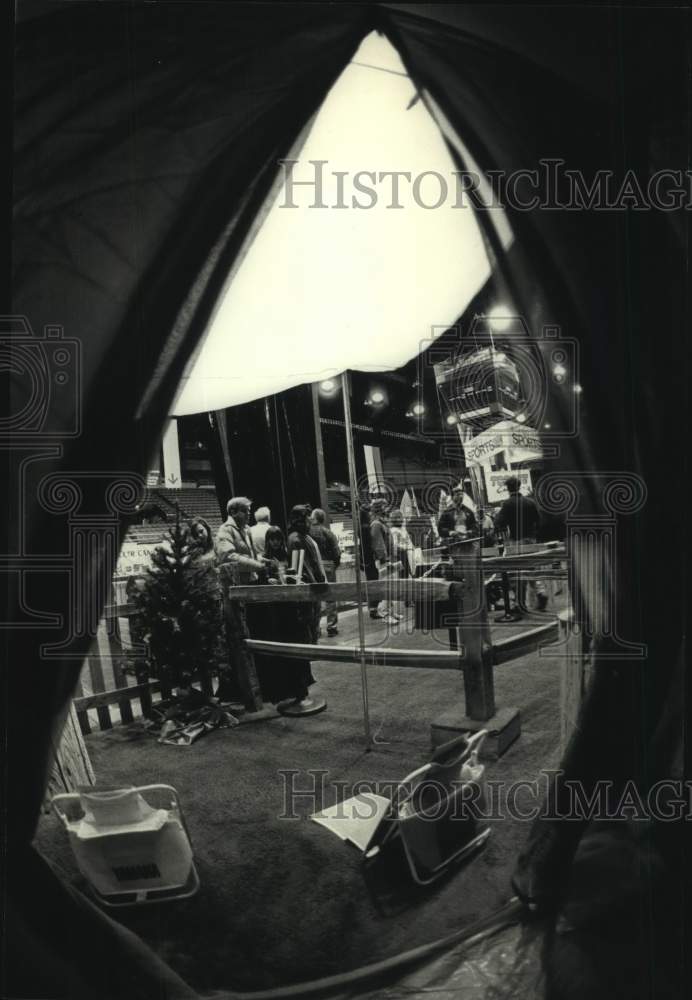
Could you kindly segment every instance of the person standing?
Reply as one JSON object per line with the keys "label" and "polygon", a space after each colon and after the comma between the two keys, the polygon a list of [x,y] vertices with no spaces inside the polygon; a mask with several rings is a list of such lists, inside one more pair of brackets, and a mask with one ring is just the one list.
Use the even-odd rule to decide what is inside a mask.
{"label": "person standing", "polygon": [[532,543],[536,541],[540,523],[540,517],[537,506],[533,500],[521,494],[521,483],[517,477],[509,477],[505,483],[508,495],[501,507],[495,519],[495,530],[508,534],[510,541],[517,543]]}
{"label": "person standing", "polygon": [[249,528],[255,550],[256,556],[263,556],[265,547],[265,536],[271,522],[271,512],[269,508],[265,506],[257,509],[255,513],[255,524]]}
{"label": "person standing", "polygon": [[[505,550],[508,555],[520,552],[523,545],[535,544],[540,526],[540,515],[537,505],[532,499],[521,494],[521,483],[517,477],[512,476],[507,479],[505,483],[508,494],[495,519],[496,532],[509,537]],[[520,604],[525,604],[527,589],[534,593],[538,610],[545,610],[547,603],[547,596],[544,581],[524,581],[518,572],[515,579],[515,592]]]}
{"label": "person standing", "polygon": [[[370,532],[371,546],[379,579],[392,572],[396,563],[392,535],[387,519],[387,508],[386,501],[382,499],[375,499],[371,505]],[[385,608],[381,612],[377,606],[376,613],[370,612],[372,618],[385,620],[386,624],[395,625],[404,617],[396,611],[390,602],[385,602]]]}
{"label": "person standing", "polygon": [[[341,550],[336,536],[329,528],[326,523],[326,515],[323,509],[317,508],[312,511],[311,520],[310,535],[316,543],[320,553],[326,577],[328,582],[336,582],[336,571],[340,564],[341,558]],[[338,614],[336,601],[326,601],[325,606],[327,625],[327,635],[331,637],[338,635]]]}
{"label": "person standing", "polygon": [[[361,566],[367,581],[380,579],[375,560],[372,545],[370,528],[371,522],[371,505],[366,501],[360,505],[359,514],[361,561]],[[374,619],[381,617],[379,613],[379,601],[368,601],[370,617]]]}
{"label": "person standing", "polygon": [[407,577],[413,577],[415,570],[415,547],[406,527],[404,517],[400,510],[393,510],[390,515],[389,520],[393,543],[394,555],[397,561],[402,562],[402,576]]}
{"label": "person standing", "polygon": [[[289,518],[289,531],[287,543],[287,553],[290,562],[294,552],[304,553],[303,559],[302,582],[309,583],[325,583],[327,579],[320,552],[316,543],[310,534],[310,523],[311,507],[306,504],[293,506]],[[312,640],[315,644],[319,637],[320,601],[313,601],[301,605],[309,619]]]}
{"label": "person standing", "polygon": [[467,504],[465,491],[461,485],[457,485],[452,491],[452,505],[439,516],[438,530],[442,540],[458,541],[476,536],[478,532],[476,517]]}
{"label": "person standing", "polygon": [[[315,682],[311,669],[310,660],[282,656],[276,653],[255,654],[255,662],[263,699],[274,704],[279,704],[286,701],[302,704],[309,696],[309,689]],[[282,602],[261,604],[263,614],[252,621],[252,638],[284,642],[311,643],[313,639],[310,620],[304,613],[305,604],[281,601]],[[265,557],[267,561],[267,586],[285,584],[288,557],[282,531],[279,527],[271,526],[265,534]]]}
{"label": "person standing", "polygon": [[248,626],[246,605],[244,601],[230,599],[228,588],[236,585],[257,583],[265,567],[264,561],[258,558],[248,526],[252,502],[245,496],[232,497],[227,504],[228,517],[218,530],[214,542],[214,549],[222,585],[224,614],[229,654],[230,676],[220,679],[217,695],[222,701],[237,700],[239,692],[246,705],[252,705],[258,693],[255,689],[256,677],[253,660],[244,642],[251,635]]}

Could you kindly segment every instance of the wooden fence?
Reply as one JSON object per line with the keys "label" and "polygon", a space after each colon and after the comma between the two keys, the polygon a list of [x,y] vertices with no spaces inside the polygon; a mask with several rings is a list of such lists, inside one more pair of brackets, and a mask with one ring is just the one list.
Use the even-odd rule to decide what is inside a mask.
{"label": "wooden fence", "polygon": [[[536,650],[559,639],[560,627],[557,617],[544,623],[534,624],[516,635],[491,641],[485,605],[484,579],[492,573],[520,571],[524,579],[566,579],[564,547],[553,548],[500,557],[482,558],[479,546],[467,544],[457,549],[451,564],[451,580],[435,578],[368,581],[360,594],[355,580],[319,585],[264,586],[256,585],[229,588],[229,596],[245,602],[266,603],[330,600],[343,604],[360,600],[404,600],[430,607],[440,603],[457,610],[458,624],[450,631],[450,650],[411,650],[374,646],[365,648],[365,664],[461,670],[464,676],[465,714],[457,713],[462,721],[486,724],[496,716],[493,667]],[[143,672],[135,676],[124,668],[136,661],[135,651],[127,636],[127,620],[133,609],[124,601],[123,580],[114,580],[111,603],[105,609],[99,636],[85,665],[74,707],[83,734],[91,733],[93,726],[104,730],[113,727],[116,708],[122,723],[131,722],[137,714],[148,715],[154,702],[171,694],[157,681],[146,679]],[[337,663],[356,663],[362,661],[359,646],[331,645],[320,646],[248,639],[246,646],[250,653],[279,653],[283,656]],[[210,679],[206,678],[200,685],[206,694],[212,694]],[[251,711],[262,710],[261,697],[247,707]]]}

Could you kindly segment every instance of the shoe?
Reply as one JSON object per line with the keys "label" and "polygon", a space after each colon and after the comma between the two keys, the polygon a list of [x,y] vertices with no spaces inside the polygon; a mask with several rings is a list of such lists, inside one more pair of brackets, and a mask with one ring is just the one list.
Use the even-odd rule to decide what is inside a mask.
{"label": "shoe", "polygon": [[384,617],[385,623],[389,625],[398,625],[400,622],[400,617],[396,616],[389,615]]}
{"label": "shoe", "polygon": [[401,614],[393,612],[389,612],[389,617],[393,618],[399,621],[403,620],[404,616]]}
{"label": "shoe", "polygon": [[338,628],[331,628],[327,629],[327,636],[330,637],[336,636],[340,633],[338,633]]}

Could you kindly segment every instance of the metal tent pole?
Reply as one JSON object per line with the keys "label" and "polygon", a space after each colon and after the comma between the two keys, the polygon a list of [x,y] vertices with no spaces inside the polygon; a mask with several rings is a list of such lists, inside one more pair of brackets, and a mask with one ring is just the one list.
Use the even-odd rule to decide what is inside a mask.
{"label": "metal tent pole", "polygon": [[362,582],[361,555],[362,550],[360,518],[356,486],[356,473],[350,401],[350,377],[348,372],[343,372],[341,378],[347,450],[352,515],[353,525],[355,575],[358,594],[357,613],[358,619],[362,696],[366,750],[371,750],[373,743],[370,724],[367,673],[365,651],[365,625],[361,586]]}

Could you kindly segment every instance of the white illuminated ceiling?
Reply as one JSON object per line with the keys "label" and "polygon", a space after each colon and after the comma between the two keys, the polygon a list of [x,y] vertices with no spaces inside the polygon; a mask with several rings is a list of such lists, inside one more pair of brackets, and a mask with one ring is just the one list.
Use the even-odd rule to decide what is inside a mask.
{"label": "white illuminated ceiling", "polygon": [[[280,192],[231,283],[225,288],[202,345],[187,370],[172,412],[177,415],[223,408],[275,393],[298,384],[324,379],[348,369],[379,371],[396,369],[421,351],[421,343],[453,323],[490,275],[489,264],[477,224],[468,201],[460,201],[453,172],[455,168],[441,134],[407,75],[397,53],[383,37],[370,34],[329,94],[300,153],[293,180],[315,180],[314,160],[324,160],[322,202],[330,207],[312,207],[315,188],[295,186],[293,200],[298,207],[286,207],[286,187]],[[413,199],[413,180],[428,171],[437,171],[448,185],[448,196],[438,208],[425,208]],[[433,205],[444,191],[438,178],[431,176],[419,180],[418,200]],[[361,182],[375,189],[376,203],[368,209],[352,207],[353,197],[364,205],[373,199],[356,189],[353,176],[362,171],[375,172],[376,180],[361,175]],[[379,177],[385,171],[410,171],[412,181],[400,180],[399,208],[392,208],[392,179]]]}

